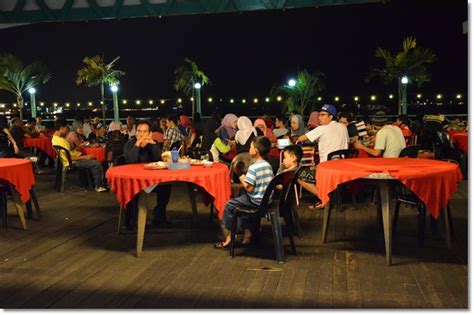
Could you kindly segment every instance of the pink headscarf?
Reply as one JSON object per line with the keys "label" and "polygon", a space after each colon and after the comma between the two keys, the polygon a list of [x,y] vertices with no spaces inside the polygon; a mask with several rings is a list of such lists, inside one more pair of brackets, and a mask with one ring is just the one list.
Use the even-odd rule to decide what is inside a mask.
{"label": "pink headscarf", "polygon": [[221,127],[219,128],[224,128],[227,132],[229,139],[233,139],[235,135],[236,131],[233,127],[232,129],[232,123],[238,119],[238,118],[235,114],[229,113],[225,115],[221,122]]}
{"label": "pink headscarf", "polygon": [[270,130],[272,129],[267,128],[266,124],[264,120],[259,118],[260,119],[256,119],[254,123],[254,127],[256,128],[260,125],[263,125],[264,127],[264,135],[269,138],[271,142],[276,142],[276,137],[272,131]]}
{"label": "pink headscarf", "polygon": [[308,126],[308,129],[313,129],[319,126],[320,125],[319,120],[319,112],[317,111],[313,111],[310,115],[307,126]]}

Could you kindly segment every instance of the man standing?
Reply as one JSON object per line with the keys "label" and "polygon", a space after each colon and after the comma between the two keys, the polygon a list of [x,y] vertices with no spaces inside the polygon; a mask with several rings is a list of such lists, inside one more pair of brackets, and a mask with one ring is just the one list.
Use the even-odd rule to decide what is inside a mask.
{"label": "man standing", "polygon": [[[146,163],[155,162],[161,160],[161,154],[162,152],[159,145],[152,139],[150,127],[150,123],[147,121],[139,121],[136,127],[136,138],[130,138],[124,146],[124,155],[127,164],[138,163]],[[166,219],[166,207],[169,201],[171,190],[171,184],[159,185],[153,190],[157,195],[157,204],[154,210],[154,217],[153,224],[157,226],[167,228],[174,227],[174,225]],[[136,212],[137,206],[135,197],[131,202],[126,213],[124,228],[130,230],[131,228],[131,211]]]}
{"label": "man standing", "polygon": [[365,146],[359,141],[354,142],[354,147],[362,150],[373,156],[379,156],[383,153],[383,158],[397,158],[402,150],[406,147],[406,143],[402,132],[400,128],[396,126],[389,124],[388,119],[384,111],[377,111],[376,116],[372,119],[372,123],[378,131],[376,135],[375,141],[375,145],[373,149]]}

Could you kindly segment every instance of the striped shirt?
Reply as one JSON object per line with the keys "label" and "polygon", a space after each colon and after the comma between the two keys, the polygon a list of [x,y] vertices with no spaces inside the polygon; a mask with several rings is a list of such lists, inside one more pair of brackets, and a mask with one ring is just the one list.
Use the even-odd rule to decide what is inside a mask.
{"label": "striped shirt", "polygon": [[249,195],[251,202],[256,205],[260,205],[266,190],[273,177],[273,171],[271,166],[266,160],[262,160],[254,163],[250,165],[247,173],[245,178],[245,182],[254,186],[254,190],[252,193],[248,192],[246,193]]}

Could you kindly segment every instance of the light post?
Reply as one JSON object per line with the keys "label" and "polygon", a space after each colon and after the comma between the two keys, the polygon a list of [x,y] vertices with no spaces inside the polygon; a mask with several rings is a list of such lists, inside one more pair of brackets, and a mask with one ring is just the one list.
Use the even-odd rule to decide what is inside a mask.
{"label": "light post", "polygon": [[290,79],[288,82],[288,86],[292,88],[293,87],[296,85],[296,80],[294,79]]}
{"label": "light post", "polygon": [[114,121],[119,121],[119,116],[118,99],[117,93],[118,91],[118,86],[116,85],[111,85],[110,88],[112,92],[113,96],[113,100],[114,116]]}
{"label": "light post", "polygon": [[[403,76],[401,79],[402,89],[402,104],[401,108],[402,112],[401,113],[405,115],[407,114],[407,85],[409,81],[407,76]],[[399,113],[400,115],[400,110]]]}
{"label": "light post", "polygon": [[30,88],[28,91],[30,95],[31,111],[32,118],[36,118],[36,102],[35,97],[36,89],[34,88]]}
{"label": "light post", "polygon": [[197,82],[194,85],[195,90],[196,88],[196,111],[202,114],[201,111],[201,95],[200,90],[202,86],[201,85],[199,82]]}

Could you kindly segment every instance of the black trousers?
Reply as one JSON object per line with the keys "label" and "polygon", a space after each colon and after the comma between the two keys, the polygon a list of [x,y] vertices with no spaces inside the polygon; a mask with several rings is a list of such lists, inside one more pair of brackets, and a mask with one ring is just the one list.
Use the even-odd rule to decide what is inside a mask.
{"label": "black trousers", "polygon": [[[166,208],[170,198],[171,190],[171,183],[166,185],[159,185],[155,188],[153,192],[157,194],[157,204],[153,211],[154,216],[153,223],[166,221]],[[130,226],[132,225],[132,218],[136,222],[138,210],[138,194],[127,204],[127,209],[125,215],[125,225]]]}

